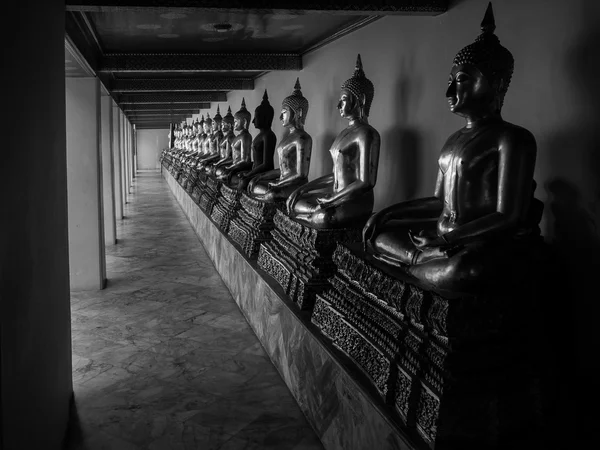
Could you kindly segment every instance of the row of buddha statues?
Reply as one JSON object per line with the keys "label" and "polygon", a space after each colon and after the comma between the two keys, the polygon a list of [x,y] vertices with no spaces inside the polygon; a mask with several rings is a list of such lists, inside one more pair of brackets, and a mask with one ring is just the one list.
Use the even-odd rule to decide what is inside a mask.
{"label": "row of buddha statues", "polygon": [[[442,148],[437,167],[438,176],[433,196],[399,203],[372,214],[381,140],[378,131],[370,125],[368,119],[374,96],[374,86],[366,76],[359,54],[353,76],[342,84],[337,109],[348,124],[338,135],[329,150],[333,163],[333,173],[308,181],[313,142],[304,127],[310,106],[297,81],[292,94],[283,100],[279,119],[286,131],[278,145],[271,129],[274,111],[265,92],[262,103],[257,107],[252,122],[259,131],[254,140],[249,131],[251,116],[243,100],[240,110],[232,116],[230,108],[223,118],[217,109],[216,116],[175,129],[175,145],[171,152],[196,164],[196,170],[205,172],[263,202],[285,201],[285,211],[294,221],[316,229],[363,228],[362,235],[366,251],[384,263],[403,269],[411,276],[432,286],[446,290],[462,290],[497,274],[495,260],[510,258],[509,248],[539,233],[538,224],[541,218],[541,203],[532,196],[536,185],[533,179],[536,156],[536,142],[530,131],[502,120],[501,109],[513,73],[513,58],[494,33],[493,15],[488,14],[482,25],[482,32],[475,42],[461,50],[454,59],[446,93],[450,111],[464,118],[466,125],[450,136]],[[276,150],[280,168],[274,169],[273,158]]]}
{"label": "row of buddha statues", "polygon": [[[252,117],[243,100],[237,113],[217,114],[172,128],[172,147],[162,152],[163,165],[195,196],[199,204],[249,257],[279,284],[285,294],[302,309],[310,312],[312,322],[340,349],[353,359],[386,399],[393,404],[404,421],[412,424],[430,445],[446,433],[459,433],[453,417],[466,417],[481,406],[482,397],[491,405],[500,397],[466,394],[459,405],[440,407],[444,393],[456,378],[449,368],[464,358],[456,342],[475,346],[512,327],[504,322],[515,319],[514,314],[535,290],[533,272],[542,242],[539,226],[544,205],[535,198],[536,139],[528,130],[505,121],[500,114],[513,73],[514,59],[495,34],[495,23],[490,3],[483,19],[479,36],[455,55],[450,71],[446,95],[450,111],[465,119],[465,125],[446,139],[438,159],[436,184],[432,196],[403,201],[373,213],[381,143],[380,133],[368,122],[375,91],[358,54],[353,75],[342,84],[336,110],[348,124],[337,136],[329,149],[333,165],[332,173],[308,180],[314,141],[304,127],[310,107],[297,79],[291,94],[282,100],[279,118],[285,131],[279,143],[270,127],[275,115],[266,90]],[[498,354],[483,346],[479,358],[482,373],[497,364]],[[515,396],[528,388],[518,379],[510,388]],[[490,411],[479,414],[491,423],[499,423]],[[248,130],[251,122],[259,133],[253,138]],[[273,167],[275,151],[280,167]]]}

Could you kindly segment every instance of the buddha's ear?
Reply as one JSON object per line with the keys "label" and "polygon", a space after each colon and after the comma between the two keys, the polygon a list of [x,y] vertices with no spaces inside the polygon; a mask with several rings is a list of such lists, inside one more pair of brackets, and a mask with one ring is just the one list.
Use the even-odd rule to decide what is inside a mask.
{"label": "buddha's ear", "polygon": [[298,119],[302,119],[303,117],[303,110],[301,107],[298,111],[297,117]]}

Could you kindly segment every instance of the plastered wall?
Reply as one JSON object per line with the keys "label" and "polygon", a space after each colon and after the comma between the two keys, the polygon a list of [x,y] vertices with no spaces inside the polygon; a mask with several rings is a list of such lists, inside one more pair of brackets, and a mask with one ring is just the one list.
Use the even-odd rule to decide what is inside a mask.
{"label": "plastered wall", "polygon": [[168,139],[169,129],[161,129],[159,130],[137,130],[137,166],[138,170],[156,169],[160,168],[159,159],[160,154],[168,145]]}

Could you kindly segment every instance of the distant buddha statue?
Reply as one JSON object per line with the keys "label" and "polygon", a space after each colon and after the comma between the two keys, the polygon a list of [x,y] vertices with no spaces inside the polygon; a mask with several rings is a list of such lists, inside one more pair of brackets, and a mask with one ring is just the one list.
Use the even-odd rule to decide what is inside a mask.
{"label": "distant buddha statue", "polygon": [[288,130],[277,147],[277,151],[279,162],[279,169],[269,171],[254,177],[249,184],[248,193],[259,200],[268,201],[286,200],[292,192],[302,185],[307,183],[312,147],[312,137],[303,129],[309,106],[308,100],[302,94],[299,79],[297,79],[292,95],[285,98],[282,103],[282,109],[280,117],[283,127]]}
{"label": "distant buddha statue", "polygon": [[277,139],[271,128],[274,116],[274,109],[270,104],[268,98],[267,90],[265,89],[262,102],[255,110],[254,118],[252,122],[259,132],[252,141],[252,152],[251,159],[252,163],[251,170],[243,172],[241,171],[231,177],[229,184],[236,187],[241,190],[245,190],[250,180],[256,175],[272,170],[274,166],[273,158]]}
{"label": "distant buddha statue", "polygon": [[209,155],[215,155],[219,153],[219,148],[220,142],[223,137],[223,134],[221,130],[222,122],[222,115],[221,117],[219,106],[217,106],[217,111],[212,121],[212,133],[209,145]]}
{"label": "distant buddha statue", "polygon": [[230,165],[223,165],[218,168],[215,173],[220,181],[226,181],[236,174],[241,171],[250,169],[252,164],[251,159],[251,155],[252,137],[248,130],[251,118],[250,112],[246,110],[245,100],[242,99],[241,109],[234,114],[234,131],[239,132],[233,140],[231,144],[232,157]]}
{"label": "distant buddha statue", "polygon": [[300,187],[292,193],[287,201],[288,211],[291,217],[313,228],[337,228],[355,225],[366,221],[372,212],[374,201],[373,188],[376,182],[380,144],[380,134],[368,124],[368,117],[374,94],[374,87],[371,81],[367,79],[363,70],[361,59],[358,54],[354,75],[342,84],[340,98],[337,106],[342,117],[349,121],[349,125],[337,136],[330,149],[333,165],[333,173],[314,180]]}
{"label": "distant buddha statue", "polygon": [[199,155],[201,155],[202,148],[202,144],[204,137],[203,124],[204,120],[203,115],[201,119],[201,120],[196,119],[195,125],[196,131],[196,136],[194,140],[193,147],[195,152]]}
{"label": "distant buddha statue", "polygon": [[198,142],[199,126],[199,122],[197,118],[192,124],[192,125],[191,148],[195,155],[199,150]]}
{"label": "distant buddha statue", "polygon": [[210,141],[212,137],[212,120],[208,112],[203,124],[203,129],[205,137],[203,141],[201,150],[202,156],[207,156],[210,152]]}
{"label": "distant buddha statue", "polygon": [[[232,131],[234,119],[231,113],[231,108],[229,107],[226,116],[222,119],[221,130],[222,135],[219,140],[219,149],[213,155],[212,153],[201,159],[198,165],[199,168],[208,172],[212,171],[213,166],[222,160],[227,158],[227,156],[223,157],[223,155],[227,155],[228,147],[235,136]],[[219,114],[219,110],[217,110],[217,114]]]}
{"label": "distant buddha statue", "polygon": [[533,239],[539,239],[539,223],[543,206],[533,195],[535,184],[533,177],[536,158],[536,140],[528,130],[504,121],[501,116],[501,109],[513,72],[513,57],[494,34],[495,24],[490,3],[481,26],[481,33],[474,43],[462,49],[454,59],[446,93],[451,112],[466,118],[465,126],[450,136],[442,148],[438,163],[438,174],[434,196],[399,203],[372,215],[363,231],[366,250],[385,263],[403,268],[412,276],[428,285],[447,291],[469,291],[479,285],[505,273],[504,269],[520,264]]}

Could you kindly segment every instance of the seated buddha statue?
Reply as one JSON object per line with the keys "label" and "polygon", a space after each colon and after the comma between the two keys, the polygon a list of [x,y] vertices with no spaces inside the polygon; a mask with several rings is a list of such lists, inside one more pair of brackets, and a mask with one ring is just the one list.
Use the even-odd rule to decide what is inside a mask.
{"label": "seated buddha statue", "polygon": [[204,118],[203,127],[203,132],[204,138],[201,144],[200,152],[202,157],[207,156],[210,152],[210,141],[212,134],[212,120],[207,112],[206,120]]}
{"label": "seated buddha statue", "polygon": [[236,135],[233,133],[234,117],[231,112],[231,108],[229,106],[227,113],[223,118],[221,127],[222,129],[223,137],[220,141],[219,148],[219,152],[203,160],[198,166],[201,167],[208,173],[212,173],[219,167],[230,164],[232,160],[231,157],[232,153],[231,149],[231,145]]}
{"label": "seated buddha statue", "polygon": [[[544,205],[532,196],[536,185],[533,179],[536,156],[536,140],[528,130],[503,120],[501,110],[513,71],[514,62],[512,54],[502,46],[494,33],[495,23],[490,3],[481,26],[481,33],[474,42],[461,50],[453,60],[446,93],[450,111],[465,119],[465,126],[450,136],[442,148],[438,163],[438,176],[433,196],[395,204],[373,215],[363,230],[364,249],[381,261],[401,268],[426,285],[450,292],[468,292],[498,277],[510,266],[518,266],[534,238],[539,237],[539,223]],[[520,256],[515,258],[516,250]]]}
{"label": "seated buddha statue", "polygon": [[219,144],[222,137],[221,127],[222,123],[222,118],[220,114],[219,107],[217,107],[217,112],[213,118],[211,123],[211,127],[207,135],[206,140],[207,144],[205,148],[206,152],[201,154],[197,167],[202,170],[204,169],[205,163],[208,160],[212,159],[219,154]]}
{"label": "seated buddha statue", "polygon": [[279,169],[272,170],[256,176],[250,181],[247,192],[258,200],[270,202],[287,199],[292,192],[302,185],[307,183],[312,147],[312,137],[303,129],[309,106],[308,100],[302,94],[299,79],[297,79],[292,94],[283,100],[281,113],[279,118],[283,126],[287,131],[277,147],[277,152],[279,160]]}
{"label": "seated buddha statue", "polygon": [[194,123],[194,127],[195,135],[192,146],[197,156],[200,156],[201,152],[201,144],[203,137],[203,122],[202,124],[203,119],[203,117],[201,122],[197,118]]}
{"label": "seated buddha statue", "polygon": [[229,185],[237,187],[240,190],[245,190],[253,177],[259,174],[273,170],[274,164],[273,159],[276,143],[276,137],[271,128],[274,116],[274,109],[270,104],[268,98],[267,90],[265,89],[261,104],[255,109],[255,113],[252,122],[259,132],[252,141],[252,152],[251,157],[252,165],[250,171],[240,171],[230,177]]}
{"label": "seated buddha statue", "polygon": [[241,171],[250,169],[252,165],[251,158],[251,153],[252,137],[248,130],[251,118],[251,114],[246,108],[245,100],[242,99],[241,109],[234,114],[234,131],[239,132],[231,143],[231,163],[227,165],[221,165],[216,169],[215,174],[220,181],[228,181],[234,175]]}
{"label": "seated buddha statue", "polygon": [[374,201],[373,188],[376,182],[380,144],[380,135],[368,122],[369,113],[374,94],[374,87],[371,81],[367,79],[362,66],[360,55],[358,55],[355,71],[352,77],[342,84],[339,102],[337,106],[341,116],[349,121],[349,125],[335,139],[330,149],[333,165],[333,173],[314,180],[296,189],[287,200],[287,209],[291,217],[304,224],[314,228],[341,228],[366,222],[372,212]]}

